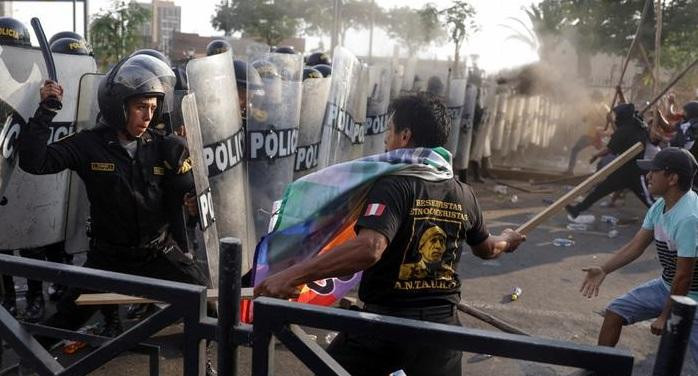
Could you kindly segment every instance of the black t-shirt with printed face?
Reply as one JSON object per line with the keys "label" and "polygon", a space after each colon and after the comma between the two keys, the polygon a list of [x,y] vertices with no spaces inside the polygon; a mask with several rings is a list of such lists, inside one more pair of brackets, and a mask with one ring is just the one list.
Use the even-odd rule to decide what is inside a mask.
{"label": "black t-shirt with printed face", "polygon": [[359,218],[356,227],[357,232],[363,228],[372,229],[386,236],[389,244],[382,257],[376,264],[364,271],[359,290],[359,297],[365,303],[392,306],[417,307],[460,302],[460,280],[457,274],[457,268],[464,242],[472,246],[483,242],[489,235],[484,224],[480,207],[471,188],[455,179],[433,182],[409,176],[388,176],[379,179],[369,192],[366,206]]}

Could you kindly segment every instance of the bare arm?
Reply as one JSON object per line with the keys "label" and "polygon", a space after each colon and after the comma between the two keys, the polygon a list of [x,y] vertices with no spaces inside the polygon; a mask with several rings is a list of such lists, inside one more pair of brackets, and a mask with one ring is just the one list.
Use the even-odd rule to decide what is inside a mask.
{"label": "bare arm", "polygon": [[640,229],[629,243],[624,246],[618,251],[607,261],[602,266],[582,268],[582,270],[588,273],[580,289],[583,295],[589,298],[593,296],[598,296],[599,288],[605,277],[605,276],[637,259],[651,243],[653,239],[653,232],[650,230]]}
{"label": "bare arm", "polygon": [[[672,283],[670,295],[681,295],[685,296],[689,293],[693,275],[696,259],[697,258],[677,257],[676,273]],[[661,335],[667,320],[671,311],[671,299],[668,299],[663,310],[659,317],[651,324],[651,332],[656,335]]]}
{"label": "bare arm", "polygon": [[388,239],[379,232],[365,228],[360,230],[357,238],[348,241],[340,245],[329,252],[312,258],[269,277],[254,289],[255,296],[272,296],[280,298],[288,298],[297,297],[300,291],[299,287],[306,283],[331,277],[350,275],[363,270],[373,265],[379,261],[388,245]]}
{"label": "bare arm", "polygon": [[499,257],[504,252],[513,252],[527,238],[511,229],[505,229],[499,236],[490,236],[479,244],[471,247],[474,255],[484,259],[490,259]]}

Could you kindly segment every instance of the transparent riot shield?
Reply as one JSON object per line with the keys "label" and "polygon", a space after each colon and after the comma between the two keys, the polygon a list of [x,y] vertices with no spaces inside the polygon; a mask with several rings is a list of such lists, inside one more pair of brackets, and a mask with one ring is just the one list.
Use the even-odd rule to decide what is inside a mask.
{"label": "transparent riot shield", "polygon": [[367,102],[369,83],[369,72],[367,64],[361,64],[359,78],[350,92],[349,102],[350,108],[349,112],[353,114],[354,126],[359,135],[352,145],[349,160],[353,160],[364,156],[365,137],[366,133],[365,129],[367,109]]}
{"label": "transparent riot shield", "polygon": [[385,65],[377,65],[369,68],[369,78],[367,108],[365,130],[364,155],[371,155],[383,152],[385,149],[384,139],[387,128],[388,116],[388,109],[390,102],[390,95],[392,79],[392,73],[390,67]]}
{"label": "transparent riot shield", "polygon": [[248,156],[248,177],[255,233],[257,239],[267,234],[273,214],[276,210],[274,203],[281,200],[285,186],[293,180],[295,159],[298,142],[301,102],[303,90],[301,79],[303,66],[302,56],[294,54],[266,53],[254,57],[247,70],[256,70],[264,84],[264,95],[248,94],[247,138]]}
{"label": "transparent riot shield", "polygon": [[363,142],[364,135],[362,123],[358,121],[359,115],[351,99],[355,98],[352,93],[361,90],[360,86],[362,66],[356,57],[344,47],[336,47],[334,53],[332,61],[333,65],[331,89],[323,122],[323,130],[318,163],[320,168],[351,159],[354,145]]}
{"label": "transparent riot shield", "polygon": [[[188,233],[191,237],[198,238],[199,233],[204,243],[200,245],[195,244],[190,248],[196,256],[197,261],[201,263],[209,273],[211,287],[218,287],[219,245],[219,238],[216,224],[215,205],[207,174],[208,170],[204,156],[204,149],[195,96],[193,93],[177,92],[175,96],[175,103],[179,103],[179,107],[172,111],[176,118],[181,120],[189,149],[195,186],[197,203],[199,214],[199,231],[193,230]],[[191,243],[198,243],[195,238]]]}
{"label": "transparent riot shield", "polygon": [[455,155],[457,151],[460,131],[460,125],[465,98],[466,86],[466,79],[452,79],[449,85],[447,104],[449,116],[451,123],[451,127],[445,148]]}
{"label": "transparent riot shield", "polygon": [[303,87],[298,144],[294,168],[294,180],[317,170],[318,164],[318,157],[322,133],[322,124],[331,84],[331,77],[324,78],[313,78],[303,81]]}
{"label": "transparent riot shield", "polygon": [[[50,175],[31,175],[17,168],[10,172],[7,167],[16,162],[16,144],[20,129],[34,113],[39,103],[39,89],[46,76],[43,58],[39,49],[0,46],[0,102],[4,108],[11,108],[9,117],[3,113],[0,141],[3,153],[0,159],[0,184],[5,186],[3,196],[0,201],[0,249],[16,249],[40,247],[63,241],[66,227],[66,214],[69,180],[69,172],[65,171]],[[79,81],[83,74],[96,71],[96,65],[93,57],[75,55],[55,54],[54,57],[59,83],[64,87],[63,106],[49,126],[50,132],[48,143],[55,142],[73,133],[77,106]]]}
{"label": "transparent riot shield", "polygon": [[[66,215],[65,242],[65,250],[70,254],[82,252],[89,250],[89,241],[88,234],[90,205],[87,196],[86,189],[82,180],[75,172],[70,172],[68,195],[68,203]],[[92,73],[83,75],[80,79],[80,86],[78,92],[78,101],[76,110],[75,131],[78,132],[92,128],[96,125],[99,108],[97,100],[98,87],[105,75]]]}
{"label": "transparent riot shield", "polygon": [[473,131],[473,124],[478,94],[478,87],[470,82],[466,87],[466,92],[464,106],[460,124],[458,145],[457,152],[455,153],[453,165],[455,169],[467,169],[470,157]]}
{"label": "transparent riot shield", "polygon": [[194,93],[203,147],[202,154],[207,169],[214,211],[217,215],[215,223],[219,237],[235,237],[241,239],[243,246],[243,273],[250,268],[256,240],[250,231],[251,215],[248,205],[247,180],[247,167],[244,161],[244,134],[234,72],[232,52],[228,52],[192,60],[187,63],[187,74],[190,92]]}

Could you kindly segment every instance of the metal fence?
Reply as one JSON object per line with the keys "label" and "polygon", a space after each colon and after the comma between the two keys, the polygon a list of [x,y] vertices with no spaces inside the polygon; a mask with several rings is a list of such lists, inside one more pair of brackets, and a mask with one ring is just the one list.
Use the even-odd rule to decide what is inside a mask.
{"label": "metal fence", "polygon": [[[456,350],[593,370],[600,374],[631,375],[634,359],[627,351],[613,348],[584,345],[563,341],[465,328],[435,323],[301,304],[270,298],[257,298],[254,304],[254,327],[239,322],[241,245],[237,239],[221,239],[219,283],[218,319],[206,316],[206,291],[204,287],[4,255],[0,255],[0,273],[36,279],[89,289],[98,286],[100,290],[148,298],[166,303],[166,307],[114,338],[99,337],[19,322],[0,306],[0,335],[25,362],[33,364],[38,375],[84,375],[126,351],[144,353],[150,357],[150,375],[157,375],[159,348],[142,342],[161,329],[180,320],[184,323],[183,374],[188,375],[203,375],[205,366],[204,341],[211,340],[218,342],[218,371],[220,376],[231,376],[237,373],[238,346],[253,346],[252,375],[274,375],[273,358],[275,337],[314,373],[321,375],[349,375],[346,371],[301,329],[300,325],[320,329],[370,334],[399,341],[420,339],[420,343]],[[688,340],[695,304],[680,300],[674,302],[672,314],[680,315],[682,324],[669,327],[662,339],[654,371],[656,375],[680,375],[683,356]],[[95,351],[67,367],[62,367],[31,335],[39,335],[85,341],[97,347]]]}

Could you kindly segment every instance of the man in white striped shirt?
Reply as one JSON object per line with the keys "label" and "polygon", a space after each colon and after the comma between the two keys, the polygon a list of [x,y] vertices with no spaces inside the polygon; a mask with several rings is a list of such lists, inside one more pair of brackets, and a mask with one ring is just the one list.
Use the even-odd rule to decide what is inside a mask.
{"label": "man in white striped shirt", "polygon": [[[587,274],[581,288],[582,294],[590,298],[598,295],[599,288],[606,275],[628,264],[638,258],[654,239],[662,272],[661,277],[647,282],[611,302],[607,309],[598,340],[598,345],[609,346],[616,346],[623,326],[650,319],[655,319],[650,326],[652,334],[659,335],[663,332],[671,309],[670,295],[683,295],[698,300],[698,276],[696,260],[698,256],[698,195],[690,189],[698,164],[695,159],[688,151],[679,148],[671,147],[661,151],[651,160],[640,160],[636,163],[644,170],[649,170],[648,178],[650,194],[660,198],[649,208],[642,226],[632,240],[617,252],[602,266],[583,269]],[[693,325],[689,346],[694,362],[698,362],[698,318]]]}

